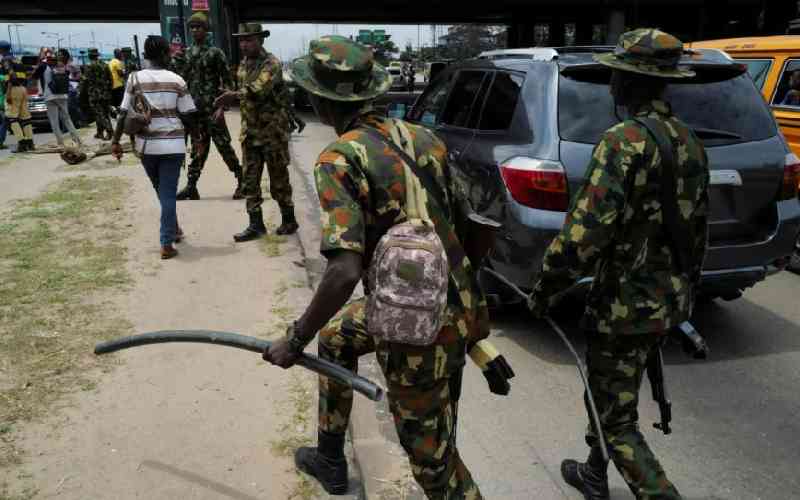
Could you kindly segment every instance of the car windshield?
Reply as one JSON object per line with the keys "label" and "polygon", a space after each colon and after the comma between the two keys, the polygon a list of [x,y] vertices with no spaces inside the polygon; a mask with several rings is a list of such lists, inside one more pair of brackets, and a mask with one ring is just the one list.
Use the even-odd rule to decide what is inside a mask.
{"label": "car windshield", "polygon": [[763,89],[764,83],[769,72],[772,62],[771,60],[741,59],[736,59],[737,62],[747,65],[747,70],[755,84],[759,89]]}
{"label": "car windshield", "polygon": [[[692,83],[675,83],[668,85],[665,98],[671,105],[674,114],[696,132],[706,146],[715,146],[769,139],[777,134],[777,129],[773,118],[749,76],[743,73],[729,74],[703,75],[703,70],[697,69],[699,79],[691,79]],[[562,70],[559,87],[559,122],[560,136],[566,141],[595,144],[604,131],[619,122],[609,90],[610,72],[604,68],[594,67],[577,71]]]}

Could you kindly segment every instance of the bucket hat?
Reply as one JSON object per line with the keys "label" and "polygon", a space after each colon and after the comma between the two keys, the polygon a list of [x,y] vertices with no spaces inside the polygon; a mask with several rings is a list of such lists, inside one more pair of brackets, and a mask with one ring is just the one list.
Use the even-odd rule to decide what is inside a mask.
{"label": "bucket hat", "polygon": [[601,64],[614,69],[662,78],[689,78],[695,76],[695,72],[689,69],[680,67],[679,62],[683,53],[683,43],[676,37],[660,30],[651,28],[640,28],[622,34],[613,52],[594,55],[594,60]]}
{"label": "bucket hat", "polygon": [[372,50],[368,47],[342,36],[329,35],[310,42],[309,54],[293,61],[290,68],[293,81],[308,92],[330,100],[352,102],[372,100],[387,92],[391,88],[392,78],[388,71],[375,62]]}

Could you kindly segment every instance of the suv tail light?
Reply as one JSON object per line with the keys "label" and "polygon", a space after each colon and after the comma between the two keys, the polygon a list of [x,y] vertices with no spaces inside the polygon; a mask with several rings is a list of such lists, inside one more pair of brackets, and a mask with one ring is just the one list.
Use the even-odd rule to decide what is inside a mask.
{"label": "suv tail light", "polygon": [[531,208],[554,211],[567,211],[569,200],[567,190],[567,181],[565,171],[560,162],[549,161],[523,157],[514,157],[501,164],[500,171],[503,179],[514,200],[521,204]]}
{"label": "suv tail light", "polygon": [[796,198],[800,190],[800,160],[795,154],[791,153],[786,155],[783,180],[780,201],[782,201]]}

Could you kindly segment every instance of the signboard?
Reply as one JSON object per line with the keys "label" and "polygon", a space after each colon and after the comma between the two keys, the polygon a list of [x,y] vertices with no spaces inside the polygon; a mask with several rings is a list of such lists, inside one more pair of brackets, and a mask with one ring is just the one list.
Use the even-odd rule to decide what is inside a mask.
{"label": "signboard", "polygon": [[195,11],[208,11],[209,9],[209,4],[208,0],[192,0],[192,10]]}

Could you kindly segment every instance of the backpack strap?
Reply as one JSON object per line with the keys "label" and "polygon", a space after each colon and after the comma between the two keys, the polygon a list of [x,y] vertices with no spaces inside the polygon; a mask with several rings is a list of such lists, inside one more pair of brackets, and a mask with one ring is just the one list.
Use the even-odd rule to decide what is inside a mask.
{"label": "backpack strap", "polygon": [[688,274],[694,261],[693,256],[692,231],[687,229],[680,221],[676,184],[677,164],[674,157],[672,145],[665,130],[665,126],[658,120],[647,117],[637,117],[633,120],[645,127],[656,142],[661,157],[660,180],[660,200],[662,215],[662,222],[673,254],[681,271]]}

